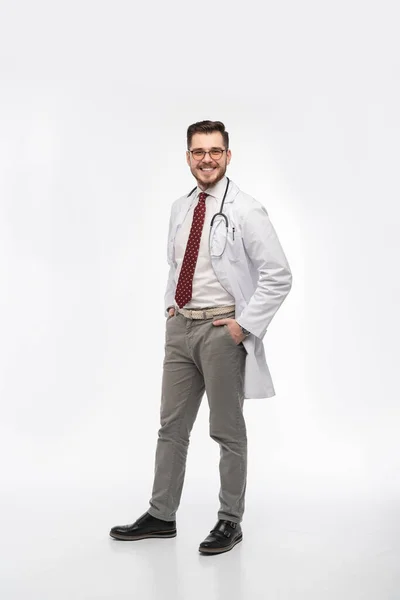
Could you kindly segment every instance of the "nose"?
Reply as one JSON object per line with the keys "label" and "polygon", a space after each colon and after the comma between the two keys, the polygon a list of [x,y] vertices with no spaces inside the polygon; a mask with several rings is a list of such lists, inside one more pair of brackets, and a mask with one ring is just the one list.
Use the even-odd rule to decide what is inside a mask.
{"label": "nose", "polygon": [[198,165],[201,166],[205,166],[203,165],[212,166],[216,166],[214,159],[212,159],[211,155],[207,152],[201,161],[202,162]]}

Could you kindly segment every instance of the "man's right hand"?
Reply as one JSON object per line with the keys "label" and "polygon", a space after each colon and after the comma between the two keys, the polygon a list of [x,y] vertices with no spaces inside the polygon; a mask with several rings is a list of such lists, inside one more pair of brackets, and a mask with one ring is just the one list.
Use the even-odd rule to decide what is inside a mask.
{"label": "man's right hand", "polygon": [[175,307],[174,309],[173,307],[169,309],[169,316],[174,316],[175,312]]}

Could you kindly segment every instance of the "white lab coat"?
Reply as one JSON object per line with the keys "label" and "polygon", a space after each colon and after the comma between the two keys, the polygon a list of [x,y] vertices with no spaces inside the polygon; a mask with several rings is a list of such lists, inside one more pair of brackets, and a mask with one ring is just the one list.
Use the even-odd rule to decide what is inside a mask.
{"label": "white lab coat", "polygon": [[[263,341],[267,328],[278,309],[291,289],[292,277],[289,265],[267,212],[262,204],[240,190],[231,179],[223,210],[229,220],[228,235],[225,250],[221,257],[214,257],[213,254],[219,254],[224,242],[226,228],[224,222],[215,223],[210,233],[211,261],[216,275],[221,285],[235,298],[236,313],[235,320],[252,333],[243,340],[246,351],[244,393],[246,398],[269,398],[276,394],[265,356]],[[172,204],[168,236],[167,259],[170,267],[164,300],[165,313],[169,307],[175,305],[175,278],[176,266],[174,252],[175,236],[185,217],[193,200],[193,196],[184,195]]]}

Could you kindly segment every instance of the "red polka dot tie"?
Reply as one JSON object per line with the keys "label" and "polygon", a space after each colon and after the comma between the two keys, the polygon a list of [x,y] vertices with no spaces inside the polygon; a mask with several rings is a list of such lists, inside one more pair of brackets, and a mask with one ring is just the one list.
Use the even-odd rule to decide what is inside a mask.
{"label": "red polka dot tie", "polygon": [[199,248],[204,222],[206,210],[205,198],[209,195],[201,191],[199,195],[199,201],[194,210],[193,219],[184,257],[182,264],[175,295],[175,299],[179,308],[184,307],[192,297],[192,286],[193,278],[198,256]]}

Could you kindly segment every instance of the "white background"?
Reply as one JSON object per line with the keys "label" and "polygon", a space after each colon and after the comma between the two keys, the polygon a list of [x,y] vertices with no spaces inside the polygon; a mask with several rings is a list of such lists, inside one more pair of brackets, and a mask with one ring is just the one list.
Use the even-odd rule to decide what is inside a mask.
{"label": "white background", "polygon": [[[136,5],[130,2],[3,2],[0,11],[0,423],[2,539],[0,549],[1,595],[8,600],[154,598],[310,600],[398,600],[399,594],[399,323],[399,171],[400,107],[398,13],[395,2],[245,2],[173,2]],[[293,288],[269,327],[264,344],[277,395],[269,400],[245,400],[249,445],[249,470],[242,543],[225,555],[203,558],[196,549],[217,520],[219,447],[208,436],[208,405],[205,397],[192,434],[183,499],[177,515],[178,538],[125,543],[109,539],[110,526],[132,522],[147,509],[151,491],[158,424],[165,328],[163,297],[167,274],[166,249],[168,218],[172,201],[196,185],[185,162],[187,125],[202,119],[223,120],[230,135],[232,160],[227,173],[243,190],[265,204],[292,269]]]}

